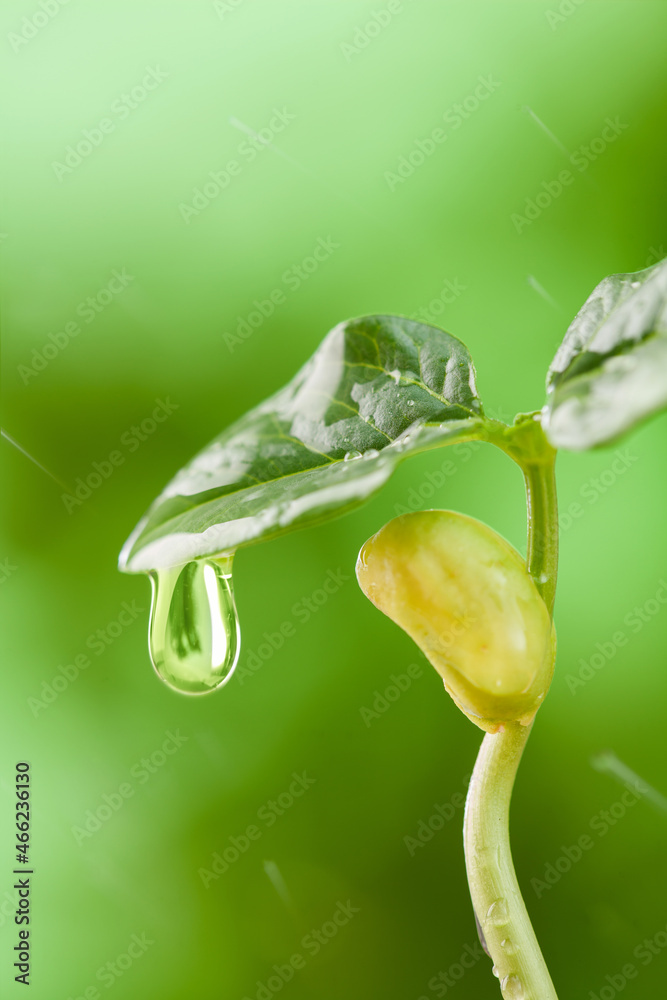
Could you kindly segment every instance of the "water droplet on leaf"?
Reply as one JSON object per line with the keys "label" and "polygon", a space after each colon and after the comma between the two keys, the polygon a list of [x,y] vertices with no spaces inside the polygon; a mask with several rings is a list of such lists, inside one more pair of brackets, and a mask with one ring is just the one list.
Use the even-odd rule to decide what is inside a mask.
{"label": "water droplet on leaf", "polygon": [[640,287],[641,282],[639,281],[634,281],[632,282],[631,283],[631,288],[636,288]]}
{"label": "water droplet on leaf", "polygon": [[362,457],[361,451],[356,450],[352,450],[345,453],[343,461],[344,460],[345,462],[360,458]]}
{"label": "water droplet on leaf", "polygon": [[231,571],[232,556],[215,560],[196,560],[180,566],[151,572],[153,592],[149,631],[149,647],[152,663],[159,677],[175,691],[185,694],[206,694],[214,691],[229,679],[237,661],[240,649],[240,629],[234,600]]}

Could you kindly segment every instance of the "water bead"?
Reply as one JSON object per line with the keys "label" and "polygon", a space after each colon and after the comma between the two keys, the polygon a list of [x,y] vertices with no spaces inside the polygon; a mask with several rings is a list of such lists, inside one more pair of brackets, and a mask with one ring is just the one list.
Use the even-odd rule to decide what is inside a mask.
{"label": "water bead", "polygon": [[159,677],[170,687],[179,693],[196,695],[211,693],[228,681],[238,660],[240,648],[240,629],[234,600],[231,571],[232,557],[196,560],[180,566],[155,571],[150,574],[153,591],[149,630],[149,649],[152,663]]}
{"label": "water bead", "polygon": [[509,911],[507,903],[505,899],[499,899],[490,905],[486,915],[486,922],[498,927],[503,926],[509,923]]}
{"label": "water bead", "polygon": [[506,1000],[525,1000],[525,991],[522,983],[518,976],[511,974],[501,980],[500,987]]}

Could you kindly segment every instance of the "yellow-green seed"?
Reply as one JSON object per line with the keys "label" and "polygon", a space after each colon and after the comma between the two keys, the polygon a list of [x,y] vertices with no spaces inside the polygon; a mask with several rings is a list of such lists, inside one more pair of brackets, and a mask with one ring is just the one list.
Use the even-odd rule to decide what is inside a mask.
{"label": "yellow-green seed", "polygon": [[443,678],[446,688],[463,712],[484,731],[495,732],[508,722],[531,722],[551,683],[555,651],[555,635],[549,614],[521,555],[491,528],[468,516],[449,511],[426,511],[407,514],[390,521],[362,547],[357,564],[357,579],[367,598],[410,635]]}

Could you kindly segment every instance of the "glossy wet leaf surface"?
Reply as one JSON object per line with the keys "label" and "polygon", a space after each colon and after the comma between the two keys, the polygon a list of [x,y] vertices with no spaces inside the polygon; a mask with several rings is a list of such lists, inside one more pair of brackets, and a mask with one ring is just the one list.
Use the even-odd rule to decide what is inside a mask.
{"label": "glossy wet leaf surface", "polygon": [[544,427],[553,447],[581,450],[609,443],[641,421],[667,406],[667,260],[637,273],[611,275],[598,285],[573,321],[548,372]]}
{"label": "glossy wet leaf surface", "polygon": [[439,329],[396,316],[370,316],[344,322],[330,332],[310,360],[285,387],[225,430],[172,480],[137,527],[121,553],[120,568],[130,572],[150,571],[226,551],[333,516],[359,504],[382,486],[403,456],[453,441],[483,436],[485,423],[469,352],[460,341]]}

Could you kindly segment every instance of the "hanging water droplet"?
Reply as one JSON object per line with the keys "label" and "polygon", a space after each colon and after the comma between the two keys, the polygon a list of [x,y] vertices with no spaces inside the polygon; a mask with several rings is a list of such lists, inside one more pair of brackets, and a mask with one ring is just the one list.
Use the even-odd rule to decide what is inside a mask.
{"label": "hanging water droplet", "polygon": [[174,690],[184,694],[206,694],[214,691],[229,679],[237,661],[240,649],[240,629],[234,600],[231,574],[232,560],[231,556],[217,560],[196,560],[183,565],[150,573],[153,591],[149,631],[149,647],[152,663],[159,677]]}
{"label": "hanging water droplet", "polygon": [[500,974],[498,969],[494,964],[492,967],[492,974],[497,978],[499,978]]}
{"label": "hanging water droplet", "polygon": [[499,899],[490,905],[486,915],[486,920],[495,926],[503,926],[509,922],[509,913],[507,903],[504,899]]}
{"label": "hanging water droplet", "polygon": [[505,1000],[524,1000],[525,996],[524,988],[520,979],[515,974],[510,974],[502,980],[500,984]]}

